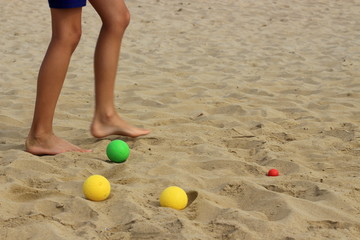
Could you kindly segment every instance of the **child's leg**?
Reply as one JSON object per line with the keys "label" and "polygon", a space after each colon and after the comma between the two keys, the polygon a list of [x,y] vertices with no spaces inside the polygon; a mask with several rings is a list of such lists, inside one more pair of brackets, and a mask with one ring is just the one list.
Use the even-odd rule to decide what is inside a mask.
{"label": "child's leg", "polygon": [[70,151],[86,151],[62,139],[55,136],[53,132],[53,119],[56,105],[67,71],[71,56],[77,45],[80,39],[81,33],[81,8],[72,8],[70,9],[51,9],[52,23],[52,38],[40,69],[38,77],[36,101],[33,122],[26,143],[26,150],[31,153],[38,155],[49,154],[55,154]]}
{"label": "child's leg", "polygon": [[95,52],[94,66],[95,74],[95,84],[96,104],[94,117],[91,128],[91,131],[94,136],[99,138],[111,135],[121,135],[133,137],[144,135],[149,133],[149,131],[144,129],[138,128],[130,125],[120,118],[115,108],[114,99],[114,88],[118,62],[122,38],[126,28],[129,23],[130,17],[128,10],[123,0],[89,0],[101,18],[103,23],[99,36]]}

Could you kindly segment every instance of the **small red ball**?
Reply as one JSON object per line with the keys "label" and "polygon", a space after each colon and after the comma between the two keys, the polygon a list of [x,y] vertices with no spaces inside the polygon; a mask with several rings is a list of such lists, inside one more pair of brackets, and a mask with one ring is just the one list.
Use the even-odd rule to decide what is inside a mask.
{"label": "small red ball", "polygon": [[276,169],[271,169],[269,170],[267,175],[270,176],[278,176],[279,174],[278,170]]}

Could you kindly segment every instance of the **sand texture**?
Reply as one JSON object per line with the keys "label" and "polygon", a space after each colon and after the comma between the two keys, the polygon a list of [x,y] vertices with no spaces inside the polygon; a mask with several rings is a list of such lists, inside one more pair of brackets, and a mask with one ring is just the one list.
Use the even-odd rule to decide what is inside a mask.
{"label": "sand texture", "polygon": [[[46,1],[0,0],[0,108],[0,239],[72,239],[116,239],[193,240],[234,239],[259,240],[360,239],[360,1],[356,0],[216,0],[128,0],[127,4],[132,15],[131,23],[124,37],[116,85],[116,104],[123,118],[135,125],[153,130],[150,135],[135,139],[113,136],[103,139],[95,139],[88,133],[94,109],[93,72],[93,52],[101,22],[90,4],[83,9],[83,35],[72,61],[58,104],[54,124],[56,134],[82,147],[93,149],[91,153],[66,153],[55,156],[34,156],[24,151],[24,142],[32,120],[37,74],[51,35],[49,10]],[[82,184],[92,174],[104,175],[111,183],[112,191],[107,201],[95,202],[84,199]],[[159,196],[164,188],[175,185],[188,191],[190,203],[183,211],[159,207]],[[106,146],[112,139],[122,139],[129,144],[132,153],[124,164],[109,163],[105,153]],[[266,174],[271,167],[278,169],[281,176],[269,178]]]}

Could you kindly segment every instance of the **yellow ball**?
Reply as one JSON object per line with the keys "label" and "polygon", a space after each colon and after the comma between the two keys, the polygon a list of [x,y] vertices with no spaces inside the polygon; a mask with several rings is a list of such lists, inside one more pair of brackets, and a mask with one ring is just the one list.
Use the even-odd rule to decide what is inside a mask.
{"label": "yellow ball", "polygon": [[186,193],[183,189],[180,188],[175,186],[172,186],[167,188],[161,193],[160,198],[160,206],[164,207],[168,207],[180,210],[184,209],[187,205],[188,201],[188,197]]}
{"label": "yellow ball", "polygon": [[86,198],[93,201],[102,201],[108,198],[109,195],[111,190],[110,182],[104,177],[100,175],[93,175],[89,177],[88,177],[84,183],[83,186],[83,192]]}

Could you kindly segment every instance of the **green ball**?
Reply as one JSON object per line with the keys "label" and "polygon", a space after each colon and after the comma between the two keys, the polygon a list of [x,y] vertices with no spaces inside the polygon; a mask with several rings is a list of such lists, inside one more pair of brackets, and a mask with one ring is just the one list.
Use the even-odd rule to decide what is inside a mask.
{"label": "green ball", "polygon": [[106,151],[108,157],[111,161],[119,163],[122,162],[126,161],[129,156],[130,152],[130,151],[129,147],[127,143],[121,140],[112,140],[108,145]]}

